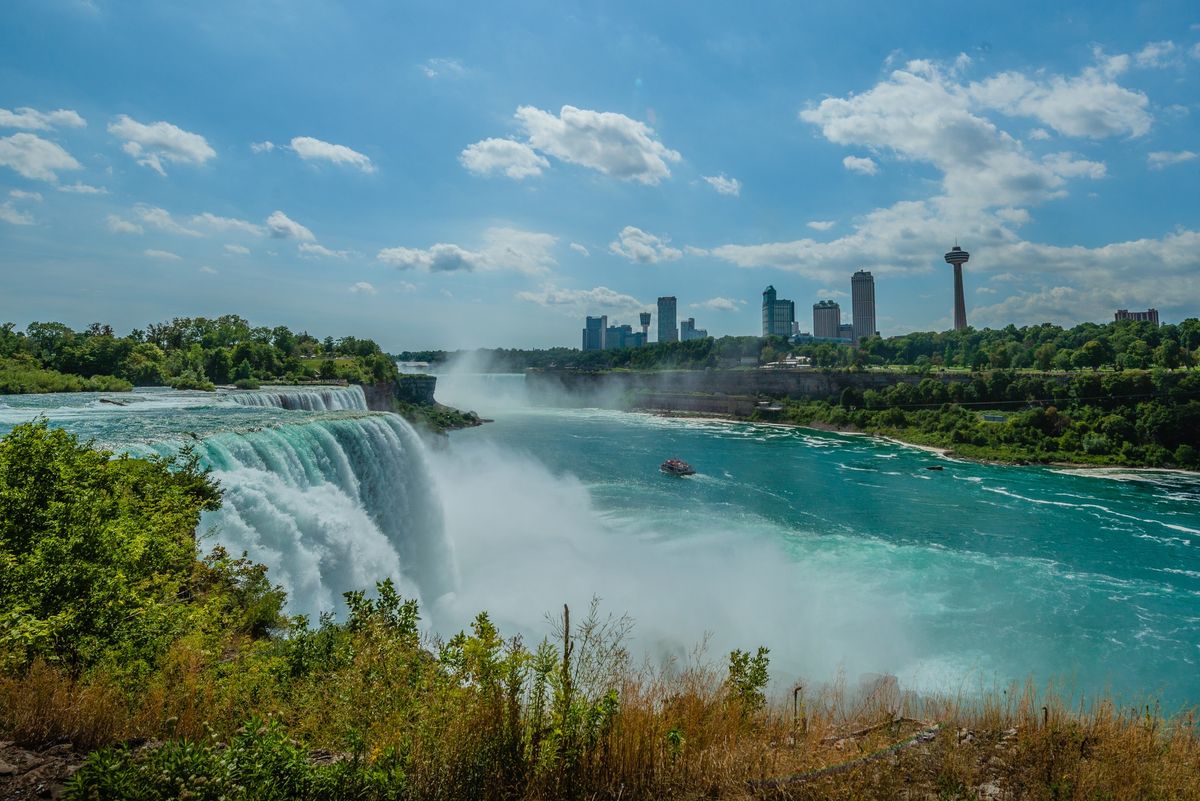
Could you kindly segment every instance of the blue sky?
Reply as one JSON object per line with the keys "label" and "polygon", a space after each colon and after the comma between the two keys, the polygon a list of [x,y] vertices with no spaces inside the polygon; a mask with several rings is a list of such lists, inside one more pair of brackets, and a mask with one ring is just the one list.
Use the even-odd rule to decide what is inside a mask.
{"label": "blue sky", "polygon": [[976,326],[1111,319],[1113,309],[1157,307],[1168,322],[1200,314],[1200,17],[1193,3],[1113,4],[824,4],[586,3],[204,2],[7,0],[0,16],[0,321],[112,322],[121,331],[175,316],[237,313],[261,324],[372,337],[388,348],[577,345],[584,314],[635,324],[636,312],[668,293],[711,334],[758,334],[760,293],[768,283],[796,302],[803,323],[813,302],[829,296],[847,306],[850,274],[863,267],[876,276],[879,326],[885,335],[951,326],[951,274],[940,257],[956,239],[973,255],[966,269],[968,319]]}

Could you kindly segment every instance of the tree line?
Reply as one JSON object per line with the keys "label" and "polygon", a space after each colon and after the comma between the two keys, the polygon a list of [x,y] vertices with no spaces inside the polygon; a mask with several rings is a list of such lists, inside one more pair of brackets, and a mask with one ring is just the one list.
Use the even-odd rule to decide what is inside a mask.
{"label": "tree line", "polygon": [[0,324],[0,393],[96,389],[128,389],[132,386],[171,386],[182,389],[212,389],[215,384],[230,384],[250,388],[264,381],[293,383],[321,379],[365,383],[395,378],[396,366],[373,340],[351,337],[319,339],[305,332],[296,333],[284,326],[254,326],[237,315],[226,315],[216,318],[178,318],[119,336],[110,325],[94,323],[79,332],[59,322],[33,322],[22,332],[11,323]]}

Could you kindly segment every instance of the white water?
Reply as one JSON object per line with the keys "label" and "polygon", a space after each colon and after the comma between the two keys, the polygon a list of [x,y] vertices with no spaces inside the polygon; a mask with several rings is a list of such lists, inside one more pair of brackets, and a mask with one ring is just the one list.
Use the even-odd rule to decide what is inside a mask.
{"label": "white water", "polygon": [[259,390],[226,392],[222,394],[223,398],[243,406],[309,411],[339,411],[344,410],[367,411],[368,407],[362,388],[356,384],[344,387],[297,388],[293,387],[264,388]]}

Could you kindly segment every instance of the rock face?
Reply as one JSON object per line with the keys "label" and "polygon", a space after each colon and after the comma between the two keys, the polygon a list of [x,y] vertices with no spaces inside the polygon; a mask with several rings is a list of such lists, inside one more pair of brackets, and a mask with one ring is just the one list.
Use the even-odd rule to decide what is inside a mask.
{"label": "rock face", "polygon": [[393,400],[421,406],[435,404],[434,396],[437,378],[431,375],[402,375],[396,382],[380,382],[363,386],[368,408],[373,411],[394,411]]}

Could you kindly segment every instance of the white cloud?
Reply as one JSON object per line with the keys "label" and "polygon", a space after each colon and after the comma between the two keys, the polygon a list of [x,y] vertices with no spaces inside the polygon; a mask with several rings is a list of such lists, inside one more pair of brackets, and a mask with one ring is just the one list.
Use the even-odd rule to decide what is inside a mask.
{"label": "white cloud", "polygon": [[659,237],[632,226],[627,226],[619,232],[618,240],[610,243],[609,250],[615,254],[636,262],[650,264],[679,260],[683,254],[681,250],[669,246],[669,239]]}
{"label": "white cloud", "polygon": [[842,290],[827,288],[822,288],[816,293],[817,297],[824,298],[847,297],[848,293]]}
{"label": "white cloud", "polygon": [[989,280],[993,282],[1015,282],[1020,280],[1018,276],[1010,272],[1005,272],[990,276]]}
{"label": "white cloud", "polygon": [[1100,179],[1106,176],[1107,168],[1104,163],[1082,159],[1079,154],[1068,152],[1061,152],[1043,156],[1043,163],[1050,167],[1054,174],[1067,178],[1083,177],[1093,179]]}
{"label": "white cloud", "polygon": [[16,128],[27,130],[47,130],[57,127],[86,127],[86,122],[76,111],[64,109],[48,112],[42,112],[26,107],[11,110],[0,108],[0,127]]}
{"label": "white cloud", "polygon": [[1178,48],[1173,41],[1148,42],[1135,56],[1136,63],[1141,67],[1160,67],[1165,66],[1173,61],[1173,57]]}
{"label": "white cloud", "polygon": [[843,166],[848,170],[866,175],[875,175],[878,170],[878,165],[873,159],[866,157],[846,156],[843,160]]}
{"label": "white cloud", "polygon": [[828,221],[815,220],[805,223],[809,228],[820,231],[825,231],[831,229],[836,225],[836,221]]}
{"label": "white cloud", "polygon": [[419,288],[415,284],[408,282],[400,282],[397,287],[397,291],[406,293],[415,291]]}
{"label": "white cloud", "polygon": [[1086,68],[1077,76],[1069,78],[1058,76],[1030,78],[1018,72],[1005,72],[963,88],[971,100],[982,108],[998,110],[1006,114],[1033,117],[1064,135],[1097,139],[1123,135],[1137,137],[1149,132],[1152,120],[1148,111],[1149,99],[1142,93],[1123,88],[1111,79],[1124,69],[1108,60],[1097,67]]}
{"label": "white cloud", "polygon": [[1200,42],[1198,42],[1189,50],[1189,54],[1191,58],[1196,59],[1200,59]]}
{"label": "white cloud", "polygon": [[706,309],[716,311],[738,311],[740,305],[744,305],[745,300],[736,300],[723,297],[715,297],[705,301],[689,304],[690,308],[697,309]]}
{"label": "white cloud", "polygon": [[465,74],[466,70],[458,59],[450,58],[430,58],[417,67],[429,78],[457,78]]}
{"label": "white cloud", "polygon": [[484,232],[484,245],[478,250],[467,249],[456,244],[438,243],[426,249],[402,247],[385,248],[379,251],[377,259],[398,269],[431,272],[513,271],[531,274],[546,272],[556,264],[551,251],[557,240],[552,235],[503,227],[493,227]]}
{"label": "white cloud", "polygon": [[109,230],[115,233],[135,234],[139,235],[144,232],[143,227],[133,222],[125,220],[115,214],[109,214],[106,219],[106,224]]}
{"label": "white cloud", "polygon": [[723,173],[716,176],[702,176],[704,180],[720,194],[735,196],[740,196],[741,182],[735,178],[728,178]]}
{"label": "white cloud", "polygon": [[514,295],[517,299],[549,308],[557,309],[570,316],[599,312],[632,314],[649,309],[647,305],[633,297],[602,286],[584,290],[561,289],[552,284],[547,284],[537,291],[522,291]]}
{"label": "white cloud", "polygon": [[143,251],[144,255],[150,258],[165,260],[181,260],[180,256],[170,251],[155,249],[147,249]]}
{"label": "white cloud", "polygon": [[980,286],[974,291],[978,294],[995,294],[999,291],[996,288],[988,286]]}
{"label": "white cloud", "polygon": [[226,251],[233,254],[242,255],[247,255],[251,253],[250,249],[242,245],[236,244],[227,244],[223,246]]}
{"label": "white cloud", "polygon": [[25,200],[39,203],[43,201],[43,197],[40,193],[14,189],[9,192],[10,197],[17,200]]}
{"label": "white cloud", "polygon": [[210,266],[205,265],[200,267],[198,271],[207,274],[216,275],[220,272],[214,268]]}
{"label": "white cloud", "polygon": [[57,171],[81,169],[81,165],[65,150],[56,143],[41,138],[36,135],[23,132],[0,138],[0,166],[7,166],[26,178],[51,182],[57,181]]}
{"label": "white cloud", "polygon": [[298,247],[300,253],[304,255],[328,258],[334,258],[345,259],[349,255],[348,251],[335,251],[317,243],[303,242]]}
{"label": "white cloud", "polygon": [[218,216],[209,212],[205,212],[191,217],[192,224],[201,225],[217,231],[236,231],[262,237],[265,233],[263,226],[244,220]]}
{"label": "white cloud", "polygon": [[142,222],[171,234],[193,237],[203,236],[200,232],[186,227],[175,221],[169,212],[164,209],[143,204],[138,204],[134,209],[134,213]]}
{"label": "white cloud", "polygon": [[57,187],[59,191],[73,194],[96,195],[108,194],[108,190],[103,187],[98,187],[80,182],[67,185],[61,185]]}
{"label": "white cloud", "polygon": [[529,146],[563,161],[587,167],[617,178],[653,185],[670,176],[669,163],[680,162],[680,153],[666,147],[656,139],[653,129],[641,122],[619,113],[595,111],[564,105],[558,115],[530,106],[519,107],[515,115],[527,134]]}
{"label": "white cloud", "polygon": [[590,252],[584,245],[577,243],[573,242],[568,246],[571,250],[580,254],[586,257],[590,257]]}
{"label": "white cloud", "polygon": [[316,242],[315,236],[308,228],[292,220],[280,210],[276,210],[266,219],[266,225],[271,237],[280,239],[293,238],[303,242]]}
{"label": "white cloud", "polygon": [[1177,152],[1165,151],[1159,151],[1148,153],[1148,162],[1151,169],[1160,170],[1165,167],[1193,160],[1198,157],[1195,152],[1186,150]]}
{"label": "white cloud", "polygon": [[12,201],[6,201],[0,204],[0,221],[15,225],[33,225],[35,221],[32,215],[17,208]]}
{"label": "white cloud", "polygon": [[340,165],[348,165],[358,169],[365,173],[372,173],[376,171],[375,167],[367,156],[343,145],[330,143],[310,137],[294,137],[290,143],[291,149],[302,159],[312,161],[326,161]]}
{"label": "white cloud", "polygon": [[255,153],[271,152],[277,147],[271,140],[266,140],[261,142],[252,142],[250,145],[250,149]]}
{"label": "white cloud", "polygon": [[1028,138],[1033,141],[1046,141],[1051,138],[1051,134],[1043,128],[1034,128],[1028,133]]}
{"label": "white cloud", "polygon": [[139,164],[149,167],[165,177],[164,163],[200,165],[215,157],[216,153],[203,136],[186,131],[165,121],[143,124],[125,115],[120,115],[115,122],[108,126],[108,132],[123,141],[122,149]]}
{"label": "white cloud", "polygon": [[349,290],[351,293],[377,295],[377,290],[370,282],[360,281],[350,286]]}
{"label": "white cloud", "polygon": [[532,176],[540,175],[543,169],[549,168],[550,164],[548,160],[534,151],[529,145],[509,139],[490,138],[470,145],[461,152],[458,160],[468,171],[478,175],[486,175],[502,171],[507,177],[519,180]]}

